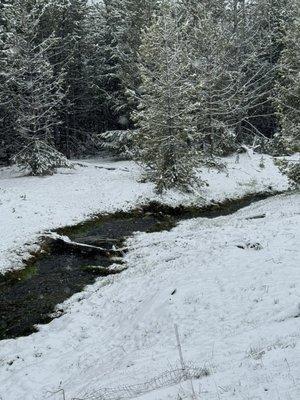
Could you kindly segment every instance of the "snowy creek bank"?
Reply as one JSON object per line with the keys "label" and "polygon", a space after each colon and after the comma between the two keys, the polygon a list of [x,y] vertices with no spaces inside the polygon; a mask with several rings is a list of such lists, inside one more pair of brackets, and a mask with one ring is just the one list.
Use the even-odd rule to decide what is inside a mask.
{"label": "snowy creek bank", "polygon": [[[158,232],[171,229],[181,220],[198,217],[214,218],[231,214],[257,201],[262,200],[275,194],[274,192],[265,192],[258,194],[253,194],[237,199],[202,207],[178,207],[174,208],[157,203],[153,203],[136,210],[97,217],[87,222],[57,230],[53,236],[45,237],[42,250],[31,259],[23,270],[8,273],[0,277],[0,308],[1,312],[0,329],[0,340],[29,335],[36,330],[36,325],[48,323],[54,318],[59,317],[63,312],[63,307],[58,306],[74,294],[82,291],[85,286],[94,282],[99,277],[122,272],[126,267],[121,257],[126,251],[126,239],[136,232]],[[262,219],[263,215],[253,216]]]}

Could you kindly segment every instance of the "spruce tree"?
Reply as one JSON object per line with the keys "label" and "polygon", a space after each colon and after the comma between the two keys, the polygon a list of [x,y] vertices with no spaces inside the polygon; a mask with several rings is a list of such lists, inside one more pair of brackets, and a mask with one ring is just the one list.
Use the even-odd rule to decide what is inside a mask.
{"label": "spruce tree", "polygon": [[199,60],[196,74],[202,83],[202,89],[199,93],[199,101],[205,112],[200,114],[199,127],[207,131],[210,126],[211,134],[207,136],[211,144],[211,150],[217,154],[221,151],[227,152],[235,149],[238,143],[251,142],[257,137],[264,139],[272,135],[276,129],[276,118],[272,98],[276,77],[277,61],[281,51],[281,37],[280,26],[286,6],[287,0],[254,0],[250,2],[243,0],[221,1],[211,2],[207,1],[181,0],[182,7],[188,19],[188,23],[191,28],[190,39],[193,49]]}
{"label": "spruce tree", "polygon": [[197,84],[197,107],[196,112],[197,122],[197,126],[199,134],[198,144],[208,152],[219,155],[226,154],[235,149],[235,136],[232,127],[234,123],[234,97],[237,91],[236,83],[238,78],[238,72],[230,67],[228,63],[232,46],[232,40],[226,20],[225,10],[223,2],[212,3],[208,2],[195,3],[192,1],[182,0],[182,7],[184,18],[182,24],[188,26],[188,34],[187,45],[193,60],[193,72],[196,78]]}
{"label": "spruce tree", "polygon": [[54,71],[55,76],[65,75],[62,84],[62,88],[65,95],[60,108],[60,115],[61,125],[55,129],[55,144],[61,151],[69,157],[83,153],[88,134],[86,127],[88,116],[86,112],[86,108],[89,103],[89,99],[87,87],[87,77],[85,68],[86,62],[86,27],[85,22],[88,11],[88,7],[87,0],[49,0],[47,3],[47,8],[40,21],[39,27],[40,35],[44,37],[49,35],[49,31],[53,31],[56,38],[56,45],[49,52],[49,58]]}
{"label": "spruce tree", "polygon": [[102,89],[106,96],[105,102],[107,107],[107,115],[111,120],[111,124],[105,129],[125,129],[132,128],[131,113],[136,107],[138,91],[140,84],[140,79],[138,67],[138,50],[141,43],[141,31],[150,24],[152,15],[156,7],[157,0],[104,0],[102,5],[100,5],[102,17],[102,35],[99,36],[99,54],[102,53],[102,59],[99,65],[102,75]]}
{"label": "spruce tree", "polygon": [[[103,85],[103,78],[104,72],[103,65],[105,64],[105,60],[103,56],[102,43],[104,21],[103,10],[103,5],[97,3],[89,7],[84,23],[84,28],[85,32],[84,39],[84,55],[85,61],[83,70],[84,74],[85,88],[85,112],[86,118],[84,122],[84,128],[92,134],[86,139],[91,139],[96,136],[93,134],[98,134],[110,128],[110,118],[107,101],[106,92]],[[89,140],[87,140],[86,145],[90,144]]]}
{"label": "spruce tree", "polygon": [[[38,0],[34,1],[16,0],[5,8],[4,17],[7,22],[9,33],[5,42],[5,65],[2,73],[5,77],[5,81],[2,85],[1,98],[7,110],[15,118],[11,121],[14,140],[14,154],[18,154],[22,148],[32,149],[31,154],[33,158],[36,157],[33,144],[39,142],[48,143],[48,147],[53,141],[53,129],[60,124],[57,112],[63,98],[61,87],[63,76],[54,77],[53,69],[47,57],[47,53],[51,47],[55,45],[56,40],[54,36],[50,36],[39,43],[36,43],[38,24],[43,11],[42,2]],[[30,160],[30,150],[27,154],[28,163]]]}
{"label": "spruce tree", "polygon": [[284,49],[279,60],[279,77],[276,89],[275,103],[277,104],[278,113],[280,124],[280,131],[276,138],[277,142],[277,152],[291,153],[300,151],[300,62],[300,5],[295,1],[292,9],[294,17],[292,21],[285,25],[286,34],[283,40]]}
{"label": "spruce tree", "polygon": [[191,65],[183,31],[179,25],[176,15],[176,9],[171,2],[165,2],[151,27],[144,32],[140,52],[140,72],[142,81],[140,102],[137,111],[133,114],[138,130],[135,143],[135,149],[137,153],[137,160],[142,162],[147,167],[147,177],[155,182],[157,190],[160,194],[164,189],[175,188],[189,190],[194,183],[195,151],[194,142],[197,125],[194,110],[194,103],[196,99],[195,81],[191,75]]}
{"label": "spruce tree", "polygon": [[7,43],[11,34],[11,29],[9,21],[7,17],[6,7],[10,4],[10,0],[2,0],[0,3],[0,163],[8,163],[15,147],[14,122],[14,116],[12,111],[9,106],[10,99],[5,92],[5,88],[9,66],[8,65],[9,47]]}
{"label": "spruce tree", "polygon": [[245,95],[245,106],[247,110],[247,115],[243,122],[245,131],[254,134],[256,133],[271,138],[277,129],[276,111],[272,99],[277,77],[277,65],[282,49],[282,32],[281,27],[283,19],[287,18],[290,0],[256,0],[248,4],[249,3],[245,2],[245,10],[246,18],[244,31],[246,36],[245,57],[247,62],[243,71],[247,85]]}
{"label": "spruce tree", "polygon": [[125,77],[127,73],[125,72],[128,62],[131,58],[131,48],[130,50],[127,34],[129,21],[127,13],[127,0],[106,0],[103,2],[102,13],[103,17],[102,34],[100,43],[100,47],[102,54],[102,62],[100,67],[102,70],[102,87],[106,95],[106,101],[108,113],[111,123],[109,128],[113,129],[126,128],[130,125],[129,116],[130,108],[127,100],[126,91]]}
{"label": "spruce tree", "polygon": [[[0,164],[7,162],[8,157],[7,153],[8,147],[8,135],[5,124],[5,119],[7,115],[7,111],[5,101],[2,94],[0,94],[0,148],[1,146],[0,155]],[[3,71],[5,67],[5,60],[4,47],[5,49],[4,40],[4,34],[3,21],[1,18],[0,23],[0,71]],[[5,83],[5,79],[4,74],[0,72],[0,93],[4,93],[3,92],[3,84]],[[1,9],[2,5],[0,5],[0,16],[3,9]]]}

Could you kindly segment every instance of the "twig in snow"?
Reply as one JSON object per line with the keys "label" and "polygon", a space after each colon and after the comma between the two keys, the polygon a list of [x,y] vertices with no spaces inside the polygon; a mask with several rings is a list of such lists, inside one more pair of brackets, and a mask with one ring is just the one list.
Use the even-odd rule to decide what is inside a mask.
{"label": "twig in snow", "polygon": [[260,214],[256,215],[244,218],[247,220],[262,219],[266,217],[266,214]]}

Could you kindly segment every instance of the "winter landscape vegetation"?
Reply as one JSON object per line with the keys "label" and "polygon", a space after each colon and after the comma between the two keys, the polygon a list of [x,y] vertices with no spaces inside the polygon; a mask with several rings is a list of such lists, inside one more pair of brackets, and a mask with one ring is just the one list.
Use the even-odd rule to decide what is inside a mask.
{"label": "winter landscape vegetation", "polygon": [[128,400],[300,400],[300,202],[300,2],[295,0],[0,0],[0,400]]}

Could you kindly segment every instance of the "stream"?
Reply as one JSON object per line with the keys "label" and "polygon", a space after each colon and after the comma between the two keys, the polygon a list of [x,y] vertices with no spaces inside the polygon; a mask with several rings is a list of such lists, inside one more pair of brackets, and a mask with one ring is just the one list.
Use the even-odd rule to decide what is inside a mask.
{"label": "stream", "polygon": [[[156,203],[128,212],[121,212],[105,216],[101,216],[75,226],[58,229],[56,233],[67,236],[80,245],[73,245],[62,240],[45,238],[43,245],[43,251],[36,255],[29,261],[24,269],[0,275],[0,340],[29,335],[37,330],[36,325],[48,323],[53,319],[59,317],[64,311],[58,309],[57,305],[62,303],[74,294],[82,291],[86,285],[94,283],[97,277],[121,272],[123,263],[120,252],[117,258],[114,249],[124,247],[126,239],[136,232],[149,232],[169,230],[182,220],[199,217],[213,218],[231,214],[253,203],[275,194],[266,192],[261,194],[252,195],[239,199],[203,207],[193,207],[187,208],[181,207],[173,208]],[[120,262],[120,270],[109,270],[110,265]]]}

